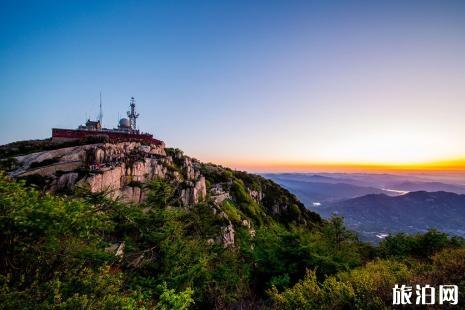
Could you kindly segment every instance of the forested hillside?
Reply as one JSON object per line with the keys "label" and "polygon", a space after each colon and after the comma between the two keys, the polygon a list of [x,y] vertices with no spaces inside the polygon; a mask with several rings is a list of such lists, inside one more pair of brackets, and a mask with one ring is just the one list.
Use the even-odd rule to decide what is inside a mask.
{"label": "forested hillside", "polygon": [[[392,288],[394,284],[434,284],[452,283],[464,285],[465,263],[464,241],[435,231],[422,235],[389,237],[377,247],[360,242],[344,225],[342,219],[336,217],[326,221],[307,209],[288,191],[262,177],[188,159],[178,151],[167,148],[165,156],[150,159],[150,167],[164,167],[163,177],[146,178],[143,182],[134,179],[137,162],[149,162],[134,151],[129,152],[131,161],[120,163],[130,167],[131,177],[126,186],[139,188],[145,195],[143,200],[129,201],[105,191],[96,191],[82,183],[51,192],[48,188],[42,177],[11,178],[4,172],[0,177],[0,309],[269,309],[341,309],[345,308],[382,309],[392,303]],[[68,173],[87,174],[82,180],[104,175],[116,167],[94,172],[80,169],[79,173],[54,170],[56,180]],[[206,196],[196,195],[192,184],[203,179]],[[66,165],[64,154],[50,165]],[[43,165],[33,171],[51,171],[48,166]],[[194,204],[185,196],[198,197]],[[17,168],[21,163],[8,160]]]}

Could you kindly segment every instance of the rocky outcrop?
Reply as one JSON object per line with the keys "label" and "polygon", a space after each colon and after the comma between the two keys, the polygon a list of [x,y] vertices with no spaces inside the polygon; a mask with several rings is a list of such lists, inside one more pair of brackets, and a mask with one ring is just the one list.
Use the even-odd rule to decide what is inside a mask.
{"label": "rocky outcrop", "polygon": [[115,243],[110,245],[109,247],[105,248],[105,251],[112,254],[121,259],[123,258],[125,253],[124,254],[125,244],[124,242],[120,243]]}
{"label": "rocky outcrop", "polygon": [[205,200],[206,196],[206,189],[205,178],[201,175],[198,180],[194,182],[187,181],[185,183],[187,186],[181,190],[181,201],[182,201],[184,205],[189,205],[196,204],[200,202]]}
{"label": "rocky outcrop", "polygon": [[[206,202],[210,210],[215,229],[208,233],[207,245],[215,244],[233,248],[236,247],[235,238],[237,232],[247,231],[250,237],[255,237],[254,223],[264,222],[270,217],[284,223],[295,224],[320,223],[322,218],[309,211],[291,194],[271,181],[261,177],[211,164],[203,164],[196,160],[184,155],[182,151],[175,149],[165,149],[163,145],[146,145],[136,142],[122,142],[120,143],[99,143],[70,147],[66,147],[14,157],[7,157],[15,164],[10,166],[9,174],[15,178],[23,177],[30,181],[37,182],[42,190],[53,192],[73,192],[76,186],[88,188],[92,192],[104,192],[127,203],[136,204],[144,202],[148,195],[148,188],[154,188],[160,184],[152,184],[151,180],[163,180],[170,184],[174,194],[169,196],[168,208],[180,206],[189,206],[186,210],[194,210],[196,204]],[[107,250],[123,260],[128,267],[138,268],[147,262],[153,261],[156,257],[155,249],[148,249],[135,253],[125,254],[123,241],[111,245]],[[145,203],[143,212],[150,212],[152,206]]]}
{"label": "rocky outcrop", "polygon": [[230,225],[221,228],[221,234],[222,242],[224,247],[234,247],[235,243],[235,232],[234,227],[232,224],[228,224]]}
{"label": "rocky outcrop", "polygon": [[203,201],[206,197],[206,188],[205,179],[200,173],[197,161],[185,156],[180,152],[176,152],[174,156],[167,156],[164,146],[156,145],[143,145],[138,142],[124,142],[120,143],[102,143],[63,148],[24,155],[15,157],[17,168],[9,174],[14,177],[24,177],[36,175],[52,179],[47,189],[52,192],[72,190],[76,185],[87,187],[91,192],[107,192],[114,198],[119,198],[125,202],[138,203],[144,201],[146,194],[143,184],[154,179],[161,179],[176,183],[182,184],[182,188],[179,193],[179,199],[184,205],[196,204]]}
{"label": "rocky outcrop", "polygon": [[58,178],[57,185],[57,189],[60,190],[70,190],[73,188],[77,181],[79,177],[79,174],[75,172],[70,172],[72,173],[67,173],[62,175]]}
{"label": "rocky outcrop", "polygon": [[230,199],[231,199],[231,196],[229,192],[224,190],[222,184],[215,184],[215,185],[211,187],[209,192],[211,201],[217,206],[220,206],[225,200]]}
{"label": "rocky outcrop", "polygon": [[245,219],[242,221],[242,225],[246,227],[250,236],[253,237],[255,237],[256,233],[255,229],[252,226],[252,224],[250,220]]}
{"label": "rocky outcrop", "polygon": [[139,203],[145,200],[145,193],[143,189],[139,187],[135,186],[134,187],[130,186],[126,186],[121,189],[121,195],[119,198],[123,201],[129,203]]}
{"label": "rocky outcrop", "polygon": [[251,198],[255,200],[255,201],[259,203],[261,202],[263,198],[263,194],[262,191],[252,190],[248,188],[248,192]]}
{"label": "rocky outcrop", "polygon": [[87,184],[92,192],[97,192],[108,191],[114,193],[123,187],[122,179],[125,174],[125,169],[124,164],[122,164],[113,168],[107,169],[102,169],[102,170],[84,177],[81,181],[81,185]]}

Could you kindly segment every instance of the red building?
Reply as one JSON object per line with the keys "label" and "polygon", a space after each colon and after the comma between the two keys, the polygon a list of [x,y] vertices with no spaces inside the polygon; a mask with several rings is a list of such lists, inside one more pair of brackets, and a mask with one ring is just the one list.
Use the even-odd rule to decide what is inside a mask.
{"label": "red building", "polygon": [[93,136],[104,136],[108,137],[108,141],[112,143],[131,141],[132,142],[144,142],[157,145],[162,145],[163,141],[153,138],[153,134],[139,133],[128,133],[109,130],[80,130],[52,128],[52,140],[57,141],[68,141],[79,140],[86,137]]}
{"label": "red building", "polygon": [[132,96],[130,104],[130,111],[127,112],[128,118],[123,118],[119,121],[118,128],[112,129],[102,128],[102,112],[100,111],[99,120],[95,121],[88,120],[85,125],[78,126],[78,129],[66,129],[52,128],[52,140],[61,142],[66,141],[80,140],[86,137],[95,136],[93,137],[102,136],[107,137],[108,141],[112,143],[131,141],[132,142],[143,142],[158,145],[164,145],[163,141],[155,139],[152,134],[142,133],[136,128],[136,119],[138,118],[139,114],[135,112],[135,101]]}

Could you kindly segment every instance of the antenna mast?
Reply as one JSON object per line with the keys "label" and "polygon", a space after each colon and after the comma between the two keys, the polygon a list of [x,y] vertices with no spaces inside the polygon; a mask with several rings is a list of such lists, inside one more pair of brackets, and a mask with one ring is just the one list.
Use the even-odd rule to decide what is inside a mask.
{"label": "antenna mast", "polygon": [[98,118],[101,126],[102,126],[103,118],[102,102],[102,94],[100,90],[100,97],[99,112],[99,116]]}
{"label": "antenna mast", "polygon": [[127,112],[128,118],[129,116],[130,126],[132,130],[136,130],[136,120],[139,116],[139,115],[135,110],[135,101],[134,97],[131,97],[130,104],[130,111]]}

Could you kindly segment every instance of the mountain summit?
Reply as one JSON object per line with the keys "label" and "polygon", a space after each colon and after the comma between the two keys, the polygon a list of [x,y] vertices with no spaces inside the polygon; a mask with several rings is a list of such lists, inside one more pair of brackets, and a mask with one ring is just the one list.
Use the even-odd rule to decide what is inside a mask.
{"label": "mountain summit", "polygon": [[[189,206],[202,203],[211,205],[212,211],[224,217],[228,225],[224,227],[225,234],[220,238],[228,245],[234,245],[235,225],[244,225],[253,230],[253,222],[262,222],[273,219],[283,223],[294,223],[300,225],[313,225],[321,222],[319,215],[308,210],[299,202],[295,196],[271,181],[259,176],[237,171],[211,164],[206,164],[185,155],[179,149],[165,148],[164,144],[155,144],[129,141],[110,144],[100,137],[88,137],[77,141],[55,143],[48,140],[19,142],[1,147],[0,152],[3,164],[13,178],[25,180],[27,184],[32,184],[47,192],[69,194],[78,189],[85,189],[92,193],[105,193],[110,197],[129,204],[140,204],[146,202],[153,181],[165,181],[174,189],[170,203],[174,206]],[[231,209],[230,203],[236,207]]]}

